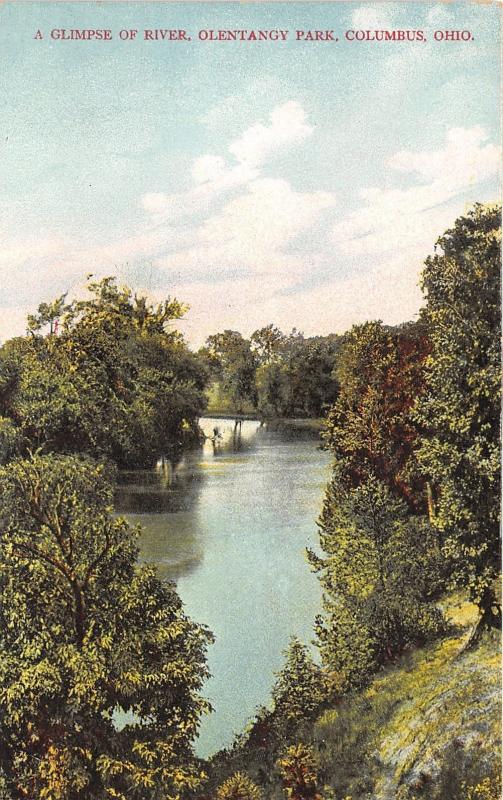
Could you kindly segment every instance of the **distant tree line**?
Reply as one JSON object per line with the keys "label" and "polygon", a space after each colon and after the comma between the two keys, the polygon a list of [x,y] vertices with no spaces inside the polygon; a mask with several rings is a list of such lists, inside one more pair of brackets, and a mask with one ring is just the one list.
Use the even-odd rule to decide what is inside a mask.
{"label": "distant tree line", "polygon": [[287,417],[320,417],[327,411],[337,396],[338,385],[334,369],[341,339],[338,335],[307,337],[294,329],[290,334],[284,334],[275,325],[271,324],[255,331],[248,340],[240,332],[229,330],[210,336],[199,353],[208,366],[211,380],[210,395],[210,410],[241,413],[257,413],[264,419]]}

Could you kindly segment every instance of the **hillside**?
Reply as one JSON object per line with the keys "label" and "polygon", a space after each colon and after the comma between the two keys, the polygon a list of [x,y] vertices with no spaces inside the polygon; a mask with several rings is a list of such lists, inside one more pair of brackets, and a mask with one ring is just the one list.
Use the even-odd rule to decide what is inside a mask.
{"label": "hillside", "polygon": [[[499,773],[500,751],[500,637],[497,633],[485,635],[474,649],[464,649],[476,614],[474,606],[456,597],[446,611],[453,625],[452,635],[424,648],[404,654],[397,664],[387,668],[363,691],[346,698],[335,706],[324,711],[300,738],[313,745],[319,763],[318,784],[322,797],[337,800],[495,800],[499,798],[492,778]],[[275,771],[264,769],[265,760],[256,750],[231,759],[233,768],[245,771],[261,784],[268,799],[284,797]]]}

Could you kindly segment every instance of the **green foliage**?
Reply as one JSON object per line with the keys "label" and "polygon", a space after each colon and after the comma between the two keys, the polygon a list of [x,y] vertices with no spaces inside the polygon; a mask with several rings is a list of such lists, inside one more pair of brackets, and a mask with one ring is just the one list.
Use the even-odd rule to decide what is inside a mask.
{"label": "green foliage", "polygon": [[262,793],[258,786],[246,775],[240,772],[237,772],[229,778],[217,789],[216,796],[216,800],[262,800]]}
{"label": "green foliage", "polygon": [[283,335],[278,329],[270,326],[251,335],[259,354],[259,365],[256,376],[258,403],[258,408],[263,417],[319,417],[335,399],[337,392],[337,382],[334,375],[334,370],[340,339],[336,336],[306,338],[295,330],[288,336]]}
{"label": "green foliage", "polygon": [[274,705],[274,725],[286,739],[296,730],[300,723],[311,718],[319,709],[326,696],[326,689],[322,671],[314,662],[306,646],[296,637],[292,637],[288,648],[285,652],[285,662],[283,667],[277,675],[272,692],[272,697]]}
{"label": "green foliage", "polygon": [[285,337],[281,330],[272,324],[257,330],[252,334],[251,339],[252,347],[257,356],[260,365],[270,364],[280,359],[285,342]]}
{"label": "green foliage", "polygon": [[22,443],[19,430],[15,425],[12,420],[4,417],[0,417],[0,466],[6,463],[21,451],[22,447]]}
{"label": "green foliage", "polygon": [[405,646],[425,641],[442,630],[442,616],[432,602],[438,592],[441,573],[440,556],[435,533],[424,520],[408,517],[405,503],[394,497],[384,484],[371,476],[355,489],[346,489],[336,473],[327,491],[320,522],[320,542],[325,555],[323,559],[310,552],[311,563],[319,573],[324,592],[324,615],[317,620],[317,632],[324,666],[331,673],[333,691],[337,693],[365,683],[378,666],[402,651]]}
{"label": "green foliage", "polygon": [[340,393],[327,418],[325,439],[341,469],[341,478],[350,486],[357,486],[371,474],[376,475],[398,496],[403,497],[414,510],[424,506],[424,484],[414,468],[414,449],[418,436],[417,427],[411,419],[411,408],[417,396],[424,390],[424,360],[429,347],[424,327],[416,324],[408,324],[395,329],[385,327],[379,322],[368,322],[354,327],[346,336],[337,363],[336,375],[340,388]]}
{"label": "green foliage", "polygon": [[297,744],[289,747],[286,752],[277,762],[277,768],[279,771],[287,800],[321,800],[317,784],[317,760],[313,748],[304,744]]}
{"label": "green foliage", "polygon": [[[199,694],[206,675],[205,654],[210,635],[186,617],[174,588],[159,581],[153,569],[137,565],[137,533],[125,521],[112,515],[110,476],[103,466],[83,457],[55,455],[14,462],[0,470],[1,564],[0,651],[0,728],[2,743],[0,767],[13,800],[29,797],[54,800],[102,800],[111,797],[133,800],[179,798],[184,791],[198,787],[201,776],[191,748],[201,716],[209,707]],[[119,730],[113,719],[121,711],[132,720]]]}
{"label": "green foliage", "polygon": [[[500,400],[500,307],[501,225],[499,208],[477,205],[438,240],[435,255],[427,259],[423,275],[423,286],[428,300],[422,316],[428,328],[432,349],[426,363],[427,394],[417,402],[416,417],[425,430],[418,455],[423,472],[434,484],[437,494],[434,524],[442,535],[444,556],[450,561],[453,580],[463,586],[468,585],[490,620],[493,597],[491,586],[499,569],[500,448],[499,435]],[[499,615],[492,619],[498,625]]]}
{"label": "green foliage", "polygon": [[306,338],[294,329],[288,336],[271,324],[254,332],[250,340],[244,339],[240,333],[229,330],[209,337],[201,354],[208,364],[213,378],[218,388],[214,393],[216,397],[212,404],[219,410],[245,414],[256,409],[265,420],[280,417],[319,417],[334,400],[337,392],[337,383],[333,373],[340,337],[334,336]]}
{"label": "green foliage", "polygon": [[256,406],[255,372],[257,364],[255,355],[252,350],[250,341],[246,339],[238,332],[227,330],[208,337],[205,348],[201,351],[201,355],[208,360],[213,377],[219,382],[222,392],[228,399],[236,413],[240,414],[245,412],[247,405]]}
{"label": "green foliage", "polygon": [[50,303],[41,303],[38,308],[38,313],[34,315],[28,315],[27,321],[28,325],[29,332],[37,332],[48,325],[50,335],[55,332],[56,323],[62,315],[66,312],[69,307],[65,305],[66,293]]}
{"label": "green foliage", "polygon": [[[119,289],[110,277],[88,284],[91,298],[64,305],[61,297],[50,306],[41,304],[38,315],[30,320],[32,336],[7,343],[0,354],[0,411],[16,423],[22,437],[33,445],[55,452],[87,452],[94,456],[113,459],[122,466],[149,466],[160,453],[177,451],[189,438],[197,436],[197,420],[205,405],[204,391],[207,375],[202,363],[188,350],[179,333],[170,329],[171,324],[183,314],[184,308],[175,299],[153,307],[142,297],[133,296],[128,288]],[[55,314],[61,314],[60,335],[41,335],[40,331]]]}

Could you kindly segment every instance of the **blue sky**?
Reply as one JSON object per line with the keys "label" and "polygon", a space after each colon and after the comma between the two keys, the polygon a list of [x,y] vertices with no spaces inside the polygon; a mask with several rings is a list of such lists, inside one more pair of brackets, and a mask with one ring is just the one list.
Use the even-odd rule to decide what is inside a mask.
{"label": "blue sky", "polygon": [[[495,5],[454,3],[92,3],[5,3],[0,7],[1,197],[1,338],[23,332],[25,313],[59,293],[81,294],[85,274],[110,274],[157,299],[173,294],[192,306],[181,328],[196,346],[210,333],[229,327],[248,333],[272,320],[286,331],[295,326],[308,334],[341,331],[370,317],[393,323],[414,317],[422,299],[417,284],[422,262],[437,238],[472,202],[498,199],[500,9]],[[287,42],[200,42],[196,34],[203,29],[289,30]],[[421,29],[427,42],[348,43],[343,37],[347,29]],[[111,28],[114,39],[109,42],[52,41],[49,34],[53,28]],[[192,42],[150,42],[140,39],[145,28],[186,28]],[[333,29],[340,42],[295,42],[295,29]],[[473,42],[433,42],[433,30],[471,30]],[[139,29],[137,41],[119,41],[120,29]],[[39,28],[45,38],[33,39]]]}

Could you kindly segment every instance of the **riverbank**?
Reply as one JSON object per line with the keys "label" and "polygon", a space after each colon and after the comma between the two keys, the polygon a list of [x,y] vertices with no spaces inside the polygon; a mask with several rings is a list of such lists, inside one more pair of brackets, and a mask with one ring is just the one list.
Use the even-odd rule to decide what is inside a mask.
{"label": "riverbank", "polygon": [[276,431],[288,430],[293,431],[297,430],[308,431],[319,433],[324,429],[324,418],[293,418],[279,417],[267,419],[263,419],[257,414],[244,414],[232,413],[227,411],[211,410],[207,410],[202,418],[211,419],[233,420],[244,421],[258,421],[268,429]]}
{"label": "riverbank", "polygon": [[[448,599],[445,611],[452,625],[451,634],[424,647],[406,651],[399,660],[383,669],[367,687],[326,707],[315,719],[300,726],[297,739],[313,747],[322,797],[355,800],[497,800],[501,744],[500,672],[501,644],[499,632],[487,632],[473,649],[464,649],[478,612],[476,608],[459,594]],[[260,745],[260,735],[217,755],[211,765],[210,776],[215,787],[237,770],[246,773],[260,786],[268,800],[282,800],[284,795],[275,761],[278,754]],[[279,751],[287,747],[278,743]]]}

